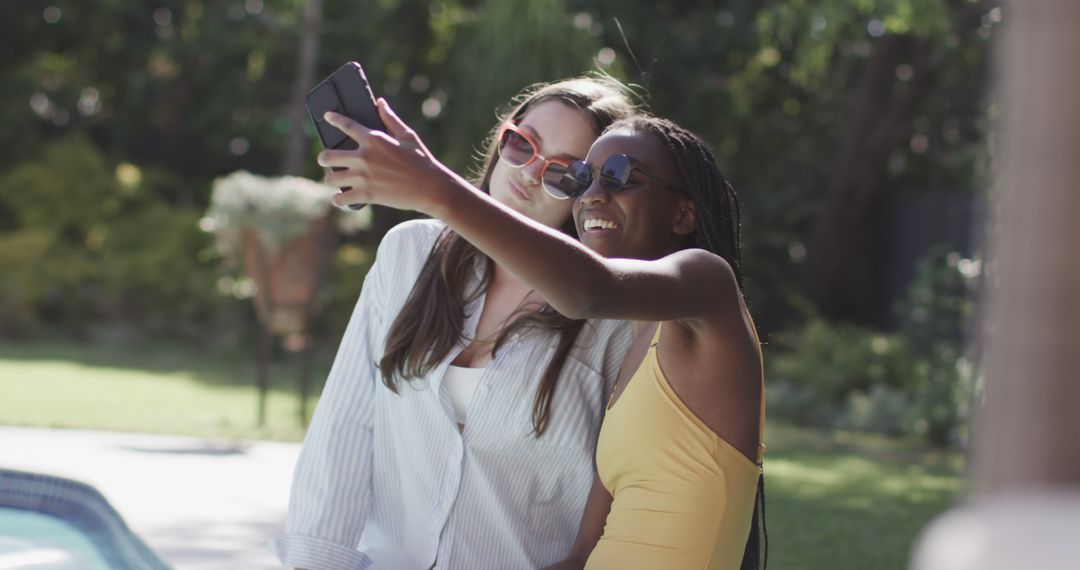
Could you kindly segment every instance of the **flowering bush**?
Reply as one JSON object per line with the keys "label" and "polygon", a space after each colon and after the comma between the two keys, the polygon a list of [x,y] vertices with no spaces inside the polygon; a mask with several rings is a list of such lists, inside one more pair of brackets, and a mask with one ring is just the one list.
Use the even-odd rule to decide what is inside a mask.
{"label": "flowering bush", "polygon": [[255,231],[264,247],[272,254],[278,252],[293,239],[307,233],[314,222],[328,215],[334,208],[330,198],[338,191],[336,189],[304,178],[288,176],[276,177],[263,177],[243,171],[238,171],[214,181],[210,205],[205,216],[200,223],[200,228],[215,234],[220,251],[228,257],[236,256],[241,248],[243,229],[249,228]]}

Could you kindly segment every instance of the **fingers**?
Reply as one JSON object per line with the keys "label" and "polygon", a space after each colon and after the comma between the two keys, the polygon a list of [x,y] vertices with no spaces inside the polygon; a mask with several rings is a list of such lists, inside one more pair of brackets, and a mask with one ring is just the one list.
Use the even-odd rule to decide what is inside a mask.
{"label": "fingers", "polygon": [[343,169],[327,172],[324,177],[324,184],[338,188],[355,187],[361,187],[366,183],[366,179],[360,169]]}
{"label": "fingers", "polygon": [[415,133],[394,113],[389,104],[385,99],[379,98],[377,102],[377,106],[379,114],[386,128],[388,134],[399,140],[405,140],[414,141],[416,137]]}
{"label": "fingers", "polygon": [[321,151],[317,157],[317,163],[324,167],[359,168],[363,166],[366,160],[379,156],[379,152],[385,152],[386,145],[399,146],[399,141],[380,131],[369,130],[367,136],[361,141],[357,141],[358,147],[354,149],[330,149]]}
{"label": "fingers", "polygon": [[332,201],[334,205],[340,208],[346,208],[350,205],[357,204],[365,204],[370,202],[370,201],[362,190],[352,189],[353,190],[344,191],[337,194],[332,197]]}
{"label": "fingers", "polygon": [[325,167],[335,167],[354,168],[362,165],[362,154],[356,149],[351,150],[325,150],[320,152],[317,158],[318,165]]}
{"label": "fingers", "polygon": [[326,122],[337,128],[354,140],[363,146],[363,140],[373,131],[358,122],[344,115],[330,111],[323,114]]}

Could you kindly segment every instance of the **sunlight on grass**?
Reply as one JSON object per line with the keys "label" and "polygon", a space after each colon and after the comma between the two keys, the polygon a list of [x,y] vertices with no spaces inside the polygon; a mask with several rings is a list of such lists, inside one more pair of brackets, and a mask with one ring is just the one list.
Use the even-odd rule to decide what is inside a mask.
{"label": "sunlight on grass", "polygon": [[[184,434],[220,438],[268,438],[298,441],[304,436],[297,419],[297,398],[294,392],[295,358],[274,364],[275,387],[269,397],[267,427],[256,428],[256,391],[253,386],[253,361],[246,355],[212,353],[176,346],[141,347],[45,343],[34,345],[0,345],[0,424]],[[765,463],[770,567],[788,570],[900,570],[907,567],[909,551],[921,528],[962,494],[962,457],[955,451],[929,449],[916,442],[848,432],[827,433],[770,422],[767,430]],[[333,356],[327,353],[316,357],[312,391],[316,393]]]}
{"label": "sunlight on grass", "polygon": [[771,537],[770,564],[786,569],[821,569],[844,568],[901,570],[907,568],[911,545],[927,522],[950,506],[963,490],[957,453],[929,450],[913,444],[858,434],[823,434],[791,427],[770,425],[771,446],[765,462],[768,503],[767,517]]}
{"label": "sunlight on grass", "polygon": [[230,385],[208,380],[197,372],[190,370],[151,370],[52,360],[16,360],[0,359],[0,391],[5,397],[0,400],[0,423],[13,425],[170,433],[223,437],[271,437],[279,439],[300,440],[304,434],[297,417],[298,398],[290,389],[272,389],[268,397],[266,427],[256,427],[257,395],[251,377],[235,378],[236,384]]}

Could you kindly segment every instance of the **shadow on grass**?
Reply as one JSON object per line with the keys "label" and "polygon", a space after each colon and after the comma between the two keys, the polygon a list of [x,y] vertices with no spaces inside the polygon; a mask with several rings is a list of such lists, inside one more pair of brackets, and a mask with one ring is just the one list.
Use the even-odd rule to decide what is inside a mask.
{"label": "shadow on grass", "polygon": [[[23,362],[64,362],[98,368],[119,369],[156,374],[187,374],[193,379],[210,386],[256,386],[256,357],[254,351],[237,348],[208,349],[192,342],[174,341],[138,341],[129,343],[109,342],[76,342],[67,340],[25,342],[9,341],[0,342],[0,360]],[[270,362],[270,391],[295,392],[300,376],[302,358],[298,355],[281,353],[273,356]],[[317,347],[312,357],[311,384],[309,395],[317,396],[328,372],[337,346],[335,342],[333,347]]]}
{"label": "shadow on grass", "polygon": [[155,448],[122,446],[117,447],[124,450],[138,453],[172,455],[187,455],[210,456],[218,457],[223,456],[228,456],[245,455],[248,451],[249,446],[239,446],[221,447],[217,448],[204,446],[200,447],[178,448]]}

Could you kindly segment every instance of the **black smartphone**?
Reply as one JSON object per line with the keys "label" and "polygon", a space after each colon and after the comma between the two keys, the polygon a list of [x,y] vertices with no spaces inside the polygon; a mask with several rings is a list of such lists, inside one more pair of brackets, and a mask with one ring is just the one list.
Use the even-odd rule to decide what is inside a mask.
{"label": "black smartphone", "polygon": [[[317,85],[306,96],[306,106],[309,114],[314,123],[322,144],[327,149],[354,149],[358,146],[356,142],[341,131],[324,120],[323,115],[330,110],[349,117],[368,128],[385,131],[385,127],[380,119],[374,97],[360,63],[353,61],[345,64]],[[365,204],[352,204],[349,208],[356,210],[363,208]]]}

